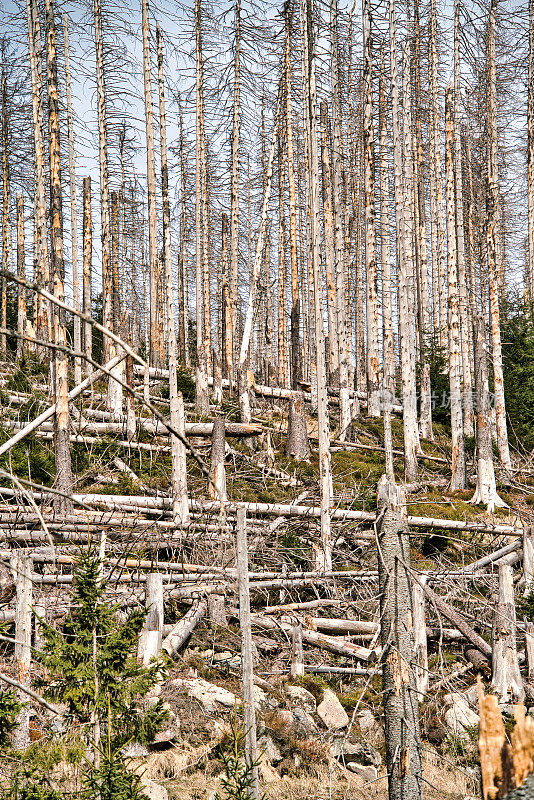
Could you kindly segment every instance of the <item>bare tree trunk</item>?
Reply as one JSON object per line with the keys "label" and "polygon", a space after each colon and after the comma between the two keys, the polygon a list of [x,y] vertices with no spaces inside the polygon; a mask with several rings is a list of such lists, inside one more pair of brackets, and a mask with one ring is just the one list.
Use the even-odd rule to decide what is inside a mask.
{"label": "bare tree trunk", "polygon": [[312,0],[306,0],[306,17],[304,21],[304,55],[306,66],[306,91],[307,113],[306,117],[310,174],[310,209],[311,247],[310,258],[313,274],[315,342],[317,373],[318,439],[318,450],[320,470],[321,508],[321,544],[316,554],[316,567],[324,572],[330,570],[332,562],[331,513],[332,482],[327,394],[327,382],[325,358],[325,349],[321,295],[320,258],[320,245],[319,172],[317,146],[316,115],[316,91],[314,57],[313,11]]}
{"label": "bare tree trunk", "polygon": [[379,527],[380,556],[378,560],[381,622],[383,700],[385,719],[386,762],[390,800],[418,800],[422,799],[421,757],[418,700],[413,666],[415,662],[412,602],[409,578],[410,550],[407,524],[402,512],[403,498],[399,490],[383,476],[379,484],[378,507],[386,505]]}
{"label": "bare tree trunk", "polygon": [[[91,302],[91,283],[92,261],[92,224],[91,201],[91,178],[89,176],[84,178],[83,183],[83,303],[82,307],[84,314],[92,315]],[[84,322],[84,353],[90,359],[92,359],[92,325],[88,322]],[[93,371],[89,361],[86,366],[86,370],[88,374]]]}
{"label": "bare tree trunk", "polygon": [[306,420],[304,408],[304,398],[301,392],[298,396],[294,397],[290,402],[287,437],[285,451],[287,455],[292,457],[297,461],[309,460],[309,451]]}
{"label": "bare tree trunk", "polygon": [[150,37],[148,0],[142,0],[143,69],[144,83],[147,171],[148,205],[148,248],[150,287],[150,363],[154,366],[163,366],[163,343],[159,341],[158,330],[159,317],[158,300],[158,286],[160,281],[157,236],[156,181],[154,137],[153,102],[152,98],[151,79]]}
{"label": "bare tree trunk", "polygon": [[210,472],[211,482],[208,486],[208,496],[214,499],[220,499],[221,503],[227,501],[225,462],[225,421],[223,416],[217,415],[214,420],[213,429],[211,440],[211,463]]}
{"label": "bare tree trunk", "polygon": [[[164,287],[166,332],[165,337],[167,342],[169,362],[169,391],[171,427],[183,434],[185,423],[182,394],[178,391],[177,374],[177,346],[174,315],[174,298],[173,294],[170,208],[168,184],[168,173],[165,96],[164,90],[163,51],[162,35],[158,24],[156,29],[158,64],[159,106],[159,114],[161,165],[162,214],[163,222],[163,248],[165,283]],[[173,508],[173,517],[176,524],[185,525],[189,520],[185,447],[178,437],[171,435],[171,465]]]}
{"label": "bare tree trunk", "polygon": [[[111,267],[112,289],[112,319],[113,323],[112,332],[119,336],[121,324],[119,264],[118,240],[119,232],[119,218],[118,197],[116,192],[111,192]],[[120,381],[124,380],[124,361],[121,361],[110,371],[112,375],[117,377],[118,382],[110,378],[108,382],[108,390],[107,403],[113,419],[120,419],[123,411],[123,389]],[[121,349],[114,341],[111,348],[113,355],[120,354]]]}
{"label": "bare tree trunk", "polygon": [[148,667],[153,659],[158,658],[162,647],[162,637],[164,618],[163,582],[161,573],[148,573],[146,583],[146,596],[145,605],[147,613],[138,644],[138,657],[142,662],[144,666]]}
{"label": "bare tree trunk", "polygon": [[349,350],[347,316],[347,284],[348,262],[343,230],[347,227],[345,218],[346,208],[343,169],[341,90],[339,59],[338,0],[330,0],[330,24],[332,111],[333,130],[332,147],[333,195],[335,267],[337,310],[337,331],[339,370],[340,401],[340,426],[343,438],[350,425],[351,417],[351,406],[347,391],[349,387]]}
{"label": "bare tree trunk", "polygon": [[[17,273],[18,277],[24,280],[26,279],[25,258],[24,214],[24,203],[22,195],[17,195]],[[26,320],[27,316],[26,297],[26,289],[22,286],[18,284],[17,291],[17,331],[20,337],[26,335]],[[21,358],[27,348],[23,338],[17,339],[17,357]]]}
{"label": "bare tree trunk", "polygon": [[466,479],[461,384],[461,358],[458,304],[458,285],[455,210],[453,103],[453,88],[449,86],[446,93],[446,169],[448,263],[449,351],[450,402],[451,418],[452,463],[451,490],[457,491],[465,488]]}
{"label": "bare tree trunk", "polygon": [[181,332],[181,340],[183,349],[182,356],[182,361],[186,368],[190,367],[189,338],[189,306],[188,291],[187,226],[186,187],[186,168],[184,150],[183,123],[182,113],[180,104],[179,109],[179,138],[180,160],[181,190],[181,210],[180,233],[180,294],[181,298],[179,320]]}
{"label": "bare tree trunk", "polygon": [[442,348],[448,347],[447,328],[447,291],[445,241],[445,228],[443,214],[442,189],[443,183],[440,152],[438,78],[437,36],[436,25],[436,9],[435,0],[431,0],[430,15],[430,92],[431,114],[431,145],[430,149],[431,163],[431,174],[433,178],[434,190],[431,194],[431,210],[435,234],[437,249],[433,257],[436,263],[435,273],[439,308],[439,343]]}
{"label": "bare tree trunk", "polygon": [[290,359],[291,367],[291,387],[297,389],[302,374],[300,351],[300,297],[297,252],[297,219],[296,192],[294,168],[293,130],[292,117],[291,60],[291,4],[287,3],[284,7],[285,25],[285,50],[284,54],[285,62],[285,134],[287,154],[287,160],[289,199],[290,251],[291,275]]}
{"label": "bare tree trunk", "polygon": [[[64,14],[64,46],[66,83],[67,119],[69,154],[69,178],[70,200],[71,230],[72,289],[73,293],[73,305],[76,310],[80,309],[79,286],[78,253],[76,181],[75,172],[74,147],[74,135],[72,101],[68,29],[67,16]],[[81,352],[81,321],[79,316],[74,315],[73,325],[74,329],[74,348],[77,352]],[[74,381],[77,386],[82,381],[82,367],[80,358],[74,358]]]}
{"label": "bare tree trunk", "polygon": [[513,580],[513,568],[507,564],[499,564],[499,590],[498,601],[495,611],[493,630],[492,686],[502,703],[519,702],[524,700],[525,695],[522,678],[520,673],[516,641],[516,619]]}
{"label": "bare tree trunk", "polygon": [[[11,270],[11,240],[10,191],[10,176],[8,151],[9,147],[7,96],[7,83],[5,72],[4,53],[2,53],[2,75],[1,98],[2,122],[1,130],[2,148],[2,182],[3,188],[2,211],[2,268],[6,271]],[[7,280],[5,276],[1,279],[1,301],[0,316],[2,328],[5,330],[7,326]],[[6,334],[0,334],[0,348],[6,354]]]}
{"label": "bare tree trunk", "polygon": [[391,267],[389,237],[390,233],[388,206],[388,193],[387,122],[387,113],[385,91],[385,75],[384,52],[382,49],[381,54],[381,67],[379,83],[379,127],[380,149],[379,185],[380,201],[380,229],[381,251],[382,281],[383,350],[383,387],[386,392],[393,393],[395,384],[395,375],[392,298],[391,285]]}
{"label": "bare tree trunk", "polygon": [[[111,249],[110,207],[107,144],[107,121],[105,80],[103,58],[102,23],[101,0],[94,0],[94,14],[96,57],[98,127],[99,135],[100,196],[101,222],[101,248],[103,325],[112,330],[113,322],[112,293]],[[103,358],[105,362],[111,360],[116,353],[114,344],[108,337],[104,336],[103,343]]]}
{"label": "bare tree trunk", "polygon": [[[64,303],[63,219],[62,206],[61,173],[60,169],[59,108],[55,30],[52,0],[46,0],[47,70],[49,131],[51,244],[51,267],[54,297]],[[72,512],[72,502],[70,498],[73,488],[69,434],[68,373],[68,360],[64,352],[56,349],[54,360],[54,389],[56,408],[54,437],[56,469],[55,487],[66,496],[55,495],[54,506],[57,513],[67,514]],[[64,319],[64,312],[54,304],[53,315],[53,331],[55,344],[65,347],[67,343]]]}
{"label": "bare tree trunk", "polygon": [[528,254],[527,285],[530,303],[534,305],[534,0],[529,0],[529,47],[528,80],[527,123],[527,187],[528,209]]}
{"label": "bare tree trunk", "polygon": [[488,77],[487,116],[487,182],[486,205],[486,235],[489,290],[490,324],[493,364],[496,421],[497,425],[497,442],[500,461],[505,470],[511,470],[511,463],[508,442],[504,388],[500,326],[499,295],[499,277],[501,265],[497,261],[497,246],[498,188],[496,104],[495,22],[496,0],[491,0],[489,9],[488,30],[488,63],[487,67]]}
{"label": "bare tree trunk", "polygon": [[464,436],[474,436],[473,390],[471,374],[469,344],[470,315],[467,299],[467,282],[466,275],[463,207],[462,162],[461,141],[459,111],[460,91],[460,64],[459,45],[460,21],[459,17],[460,7],[459,0],[455,0],[454,41],[454,90],[453,94],[454,112],[454,157],[456,229],[459,303],[460,335],[461,339],[463,407]]}
{"label": "bare tree trunk", "polygon": [[475,378],[476,400],[476,439],[477,461],[477,487],[471,502],[475,504],[485,504],[489,513],[493,513],[495,507],[502,507],[506,505],[497,494],[493,458],[490,415],[491,410],[486,352],[486,341],[483,318],[482,314],[478,313],[475,319]]}
{"label": "bare tree trunk", "polygon": [[[30,684],[32,613],[32,575],[33,563],[31,557],[20,551],[17,555],[13,557],[13,563],[17,590],[16,595],[15,648],[15,678],[22,685],[29,688]],[[14,733],[13,744],[15,750],[24,751],[30,744],[30,719],[29,708],[27,704],[17,715],[17,727]],[[26,705],[28,698],[23,692],[19,692],[19,700]]]}
{"label": "bare tree trunk", "polygon": [[415,481],[417,477],[417,452],[419,448],[419,440],[417,424],[417,406],[415,380],[415,366],[411,344],[411,325],[409,317],[411,311],[409,299],[409,280],[413,279],[411,227],[407,227],[406,216],[410,216],[410,209],[405,208],[402,180],[403,170],[403,161],[401,131],[399,111],[399,84],[397,60],[395,12],[394,0],[389,1],[390,64],[392,89],[392,110],[394,153],[395,196],[400,306],[399,311],[400,349],[403,413],[404,446],[405,452],[405,475],[407,481]]}
{"label": "bare tree trunk", "polygon": [[277,338],[278,350],[277,362],[278,372],[278,385],[282,387],[288,386],[286,364],[286,307],[287,291],[286,238],[285,213],[284,207],[285,195],[285,184],[286,180],[285,167],[284,126],[280,124],[278,135],[279,198],[278,209],[279,228],[278,233],[278,309],[277,322],[278,334]]}
{"label": "bare tree trunk", "polygon": [[246,521],[246,513],[244,509],[239,509],[237,515],[237,557],[239,596],[239,612],[241,635],[243,710],[245,734],[245,758],[252,771],[251,779],[250,794],[252,800],[260,800],[257,763],[256,722],[254,699],[252,642],[248,569],[248,555]]}
{"label": "bare tree trunk", "polygon": [[321,124],[321,148],[324,230],[325,267],[327,298],[328,322],[329,367],[328,371],[331,382],[339,383],[339,343],[338,338],[335,257],[332,174],[329,153],[330,137],[327,103],[323,101],[320,106]]}
{"label": "bare tree trunk", "polygon": [[370,0],[363,0],[363,38],[364,60],[363,76],[364,82],[364,102],[363,125],[365,172],[365,248],[366,270],[366,310],[367,332],[367,381],[368,415],[372,417],[380,417],[380,379],[378,313],[377,278],[374,185],[374,142],[372,117],[373,113],[372,102],[372,64],[371,31],[372,21]]}
{"label": "bare tree trunk", "polygon": [[203,239],[203,182],[202,177],[203,169],[202,165],[203,153],[202,141],[203,135],[203,68],[201,18],[201,0],[195,0],[196,70],[196,143],[195,148],[196,160],[195,183],[195,220],[196,242],[196,368],[196,409],[198,414],[204,416],[209,413],[208,380],[205,336],[202,299],[203,291],[203,256],[204,252]]}
{"label": "bare tree trunk", "polygon": [[[420,701],[423,701],[427,692],[429,683],[427,641],[427,631],[425,617],[425,612],[426,602],[424,592],[421,586],[417,583],[413,583],[412,588],[412,597],[414,640],[414,647],[415,663],[414,667],[415,677],[415,686]],[[421,576],[420,580],[426,583],[426,576]]]}
{"label": "bare tree trunk", "polygon": [[230,338],[232,350],[230,365],[231,369],[229,376],[230,381],[236,380],[233,373],[234,357],[234,347],[237,355],[237,341],[233,341],[233,336],[237,329],[237,313],[239,302],[238,256],[239,248],[239,156],[240,134],[240,85],[241,25],[241,0],[236,0],[235,5],[234,79],[233,96],[233,117],[231,147],[231,199],[230,222],[230,262],[229,295],[231,314],[231,320],[229,331],[224,333]]}
{"label": "bare tree trunk", "polygon": [[222,333],[222,368],[223,378],[228,378],[232,387],[233,373],[233,309],[232,294],[230,288],[230,264],[228,260],[228,217],[223,212],[222,217],[222,229],[221,233],[222,243],[222,307],[221,311],[222,317],[221,323]]}
{"label": "bare tree trunk", "polygon": [[[35,154],[35,200],[36,240],[34,270],[34,279],[41,286],[48,288],[50,281],[46,209],[45,162],[45,148],[43,132],[41,53],[40,28],[37,0],[27,0],[27,7],[31,77],[32,85],[32,112]],[[35,300],[34,323],[37,337],[46,340],[50,338],[51,332],[50,304],[39,294]]]}

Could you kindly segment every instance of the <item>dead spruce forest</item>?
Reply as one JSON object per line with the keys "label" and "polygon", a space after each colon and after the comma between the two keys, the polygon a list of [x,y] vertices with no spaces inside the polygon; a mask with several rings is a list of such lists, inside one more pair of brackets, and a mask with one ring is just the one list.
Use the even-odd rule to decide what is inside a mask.
{"label": "dead spruce forest", "polygon": [[256,2],[252,0],[129,1],[6,0],[1,12],[0,169],[2,191],[0,301],[0,800],[365,800],[463,800],[531,797],[534,775],[534,0],[396,0]]}

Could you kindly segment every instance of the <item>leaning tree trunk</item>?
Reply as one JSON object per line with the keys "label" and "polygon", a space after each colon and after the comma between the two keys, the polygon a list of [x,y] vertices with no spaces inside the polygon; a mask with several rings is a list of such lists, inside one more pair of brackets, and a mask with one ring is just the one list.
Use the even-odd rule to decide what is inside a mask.
{"label": "leaning tree trunk", "polygon": [[453,134],[453,88],[449,86],[446,93],[446,172],[448,263],[449,346],[449,362],[452,462],[451,491],[457,491],[465,488],[466,478],[461,387],[461,359],[458,302],[458,284],[455,218],[455,200]]}
{"label": "leaning tree trunk", "polygon": [[[60,160],[60,139],[59,108],[55,30],[52,0],[46,0],[47,72],[49,131],[50,189],[51,249],[51,261],[54,298],[64,303],[63,223]],[[56,404],[54,438],[56,467],[55,486],[63,495],[55,495],[54,504],[57,513],[67,514],[72,512],[72,502],[70,498],[73,488],[69,434],[68,373],[68,360],[64,351],[56,349],[54,360],[54,391]],[[53,327],[54,343],[63,349],[67,344],[64,314],[57,305],[53,307]]]}
{"label": "leaning tree trunk", "polygon": [[422,793],[421,741],[419,727],[419,712],[414,669],[417,662],[414,650],[413,613],[409,574],[410,558],[410,548],[403,493],[383,475],[379,483],[378,504],[382,512],[378,528],[379,554],[378,564],[381,623],[383,701],[385,720],[385,740],[389,795],[390,800],[420,800]]}

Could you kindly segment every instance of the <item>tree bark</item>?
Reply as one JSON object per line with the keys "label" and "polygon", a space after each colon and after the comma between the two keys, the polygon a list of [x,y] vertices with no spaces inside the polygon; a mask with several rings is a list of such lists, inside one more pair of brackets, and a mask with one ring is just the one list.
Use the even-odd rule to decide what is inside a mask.
{"label": "tree bark", "polygon": [[380,552],[378,561],[381,620],[383,706],[385,717],[385,738],[389,796],[390,800],[419,800],[422,796],[421,742],[419,728],[418,698],[413,666],[415,659],[409,574],[405,566],[411,562],[407,522],[401,515],[400,507],[394,507],[400,499],[396,486],[383,477],[379,493],[379,504],[386,504],[378,529]]}
{"label": "tree bark", "polygon": [[365,171],[364,183],[365,189],[365,243],[367,348],[366,353],[368,409],[368,415],[372,417],[380,417],[380,379],[378,313],[377,278],[374,184],[374,146],[373,125],[372,84],[371,5],[370,0],[363,0],[363,36],[364,66],[363,70],[364,92],[363,131]]}
{"label": "tree bark", "polygon": [[195,280],[196,292],[196,409],[198,414],[204,416],[209,413],[208,382],[208,365],[207,361],[202,297],[205,286],[203,280],[204,255],[203,230],[203,214],[204,210],[203,195],[204,184],[203,175],[204,168],[202,163],[204,154],[203,139],[203,105],[204,101],[203,86],[203,65],[201,15],[201,0],[195,0],[196,83],[196,106],[195,183],[195,231],[196,265]]}
{"label": "tree bark", "polygon": [[208,496],[214,499],[219,499],[222,503],[227,500],[226,485],[225,456],[225,418],[219,415],[215,417],[211,441],[211,463],[210,472],[211,482],[208,486]]}
{"label": "tree bark", "polygon": [[493,627],[492,687],[502,702],[521,702],[525,696],[522,678],[520,673],[516,641],[516,620],[513,581],[513,568],[507,564],[499,564],[499,589],[498,602],[496,606]]}
{"label": "tree bark", "polygon": [[[70,201],[71,229],[72,290],[73,294],[73,304],[76,309],[80,309],[79,286],[77,216],[76,182],[74,152],[74,134],[72,101],[68,27],[67,16],[64,14],[64,45],[66,84],[67,120],[69,155],[69,179]],[[73,320],[74,330],[74,350],[81,352],[81,319],[75,315]],[[82,381],[82,367],[80,358],[74,358],[74,381],[76,385]]]}
{"label": "tree bark", "polygon": [[[25,247],[24,224],[24,203],[22,195],[17,195],[17,276],[25,281],[26,276],[25,263]],[[17,288],[17,331],[21,337],[26,334],[27,307],[26,302],[26,289],[20,285]],[[21,358],[26,349],[25,343],[23,339],[18,339],[17,344],[17,357]]]}
{"label": "tree bark", "polygon": [[[30,684],[32,618],[32,577],[33,565],[32,558],[24,553],[19,552],[13,559],[17,590],[16,595],[15,642],[15,678],[23,686],[29,688]],[[17,716],[17,727],[14,733],[13,744],[15,750],[24,751],[30,744],[29,707],[25,706]],[[18,699],[26,704],[27,698],[24,693],[20,690]]]}
{"label": "tree bark", "polygon": [[[236,0],[234,16],[235,31],[234,50],[233,120],[232,125],[231,152],[231,199],[230,222],[230,259],[229,282],[229,296],[231,317],[229,330],[231,334],[237,330],[237,314],[239,303],[238,257],[239,249],[239,157],[240,135],[240,99],[241,77],[240,73],[241,39],[241,0]],[[231,381],[236,380],[233,373],[234,357],[234,347],[238,348],[231,335],[232,353],[230,363],[231,370],[228,376]]]}
{"label": "tree bark", "polygon": [[511,470],[511,463],[508,442],[502,360],[499,300],[499,278],[501,266],[497,261],[498,178],[497,151],[496,96],[495,20],[497,0],[490,0],[488,24],[487,87],[487,181],[486,204],[486,236],[489,289],[490,324],[493,364],[496,424],[497,422],[497,442],[500,461],[505,470]]}
{"label": "tree bark", "polygon": [[297,461],[308,460],[310,452],[308,442],[306,419],[304,409],[304,401],[301,393],[290,401],[286,447],[285,448],[286,455],[291,457]]}
{"label": "tree bark", "polygon": [[451,491],[464,490],[466,481],[461,382],[461,357],[458,303],[458,288],[457,255],[455,222],[454,143],[453,116],[453,88],[449,86],[446,93],[446,167],[448,264],[448,283],[449,371],[451,426],[452,460]]}
{"label": "tree bark", "polygon": [[145,590],[146,594],[145,606],[147,610],[147,615],[140,636],[138,646],[138,656],[145,667],[149,666],[152,660],[159,656],[162,646],[162,636],[164,616],[163,582],[161,573],[148,573]]}
{"label": "tree bark", "polygon": [[304,34],[304,56],[306,63],[306,97],[307,113],[306,117],[310,174],[310,212],[311,246],[310,259],[313,275],[315,344],[317,375],[318,435],[318,451],[320,471],[321,514],[321,542],[315,558],[317,568],[326,571],[330,570],[332,563],[331,514],[332,482],[327,394],[327,384],[323,319],[321,296],[320,256],[319,239],[320,235],[319,180],[316,121],[316,91],[314,53],[313,9],[312,0],[306,0],[306,17],[303,24]]}
{"label": "tree bark", "polygon": [[337,315],[336,279],[335,270],[336,266],[335,255],[332,174],[330,162],[329,147],[331,139],[327,105],[323,100],[320,107],[321,123],[321,151],[324,229],[325,272],[326,280],[328,320],[328,335],[329,357],[328,371],[330,382],[339,383],[339,349]]}
{"label": "tree bark", "polygon": [[[45,6],[47,34],[47,74],[49,133],[50,190],[51,248],[51,268],[54,298],[64,303],[63,226],[59,126],[59,108],[55,30],[52,0],[46,0]],[[54,392],[56,405],[54,439],[56,470],[55,487],[66,496],[55,495],[54,506],[58,513],[70,513],[72,509],[72,502],[70,498],[73,488],[73,481],[69,437],[68,360],[64,352],[56,349],[54,360]],[[53,327],[54,343],[64,347],[67,343],[64,316],[64,312],[54,304],[53,315]]]}
{"label": "tree bark", "polygon": [[[84,178],[83,183],[83,301],[82,310],[85,315],[92,315],[91,300],[92,246],[92,223],[91,200],[91,178],[89,176]],[[83,327],[84,335],[84,352],[88,359],[92,359],[92,327],[89,322],[85,322]],[[91,364],[87,361],[86,370],[87,374],[90,374],[92,370]]]}

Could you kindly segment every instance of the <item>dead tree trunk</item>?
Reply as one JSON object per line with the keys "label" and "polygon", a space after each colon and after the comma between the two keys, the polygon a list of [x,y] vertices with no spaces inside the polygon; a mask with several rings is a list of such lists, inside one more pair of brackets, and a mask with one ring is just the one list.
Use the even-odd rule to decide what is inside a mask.
{"label": "dead tree trunk", "polygon": [[208,487],[208,496],[214,499],[220,499],[222,503],[227,500],[226,485],[225,458],[225,420],[223,416],[217,415],[214,420],[211,442],[211,464],[210,473],[211,481]]}
{"label": "dead tree trunk", "polygon": [[301,392],[295,398],[291,399],[290,404],[288,422],[287,438],[285,450],[286,455],[291,457],[298,461],[308,460],[310,453],[308,443],[306,420],[304,408],[304,398]]}
{"label": "dead tree trunk", "polygon": [[409,572],[406,567],[410,562],[410,550],[407,524],[402,513],[403,496],[399,489],[384,477],[380,480],[378,502],[383,512],[378,531],[380,548],[378,561],[381,622],[383,701],[385,717],[385,738],[389,793],[390,800],[418,800],[422,799],[421,752],[418,700],[413,666],[415,659]]}
{"label": "dead tree trunk", "polygon": [[162,636],[164,617],[163,581],[161,573],[148,573],[146,583],[146,603],[147,615],[140,636],[138,646],[138,656],[144,666],[149,666],[152,660],[158,657],[162,646]]}
{"label": "dead tree trunk", "polygon": [[415,391],[415,366],[411,357],[410,338],[411,327],[409,317],[413,310],[409,303],[408,282],[413,273],[412,264],[411,228],[408,237],[405,217],[410,213],[405,207],[403,187],[403,145],[401,133],[399,91],[396,38],[395,6],[393,0],[389,1],[390,70],[391,74],[394,157],[395,198],[399,285],[399,318],[401,371],[405,460],[405,476],[408,481],[415,481],[417,477],[417,453],[419,446],[419,440],[417,424],[417,405]]}
{"label": "dead tree trunk", "polygon": [[[20,552],[13,559],[13,564],[17,589],[16,594],[15,647],[15,678],[22,685],[29,688],[30,683],[32,617],[32,557]],[[17,714],[17,727],[14,734],[13,743],[15,750],[24,751],[30,744],[29,713],[28,705]],[[22,690],[19,694],[20,701],[26,704],[28,700],[27,696]]]}
{"label": "dead tree trunk", "polygon": [[333,202],[332,177],[329,152],[330,138],[330,130],[327,105],[323,100],[320,107],[321,123],[321,154],[322,176],[324,228],[325,271],[327,296],[329,361],[328,370],[331,382],[339,383],[339,350],[337,316],[337,304],[335,274],[335,252]]}
{"label": "dead tree trunk", "polygon": [[[64,47],[66,80],[67,122],[69,154],[69,179],[70,201],[71,229],[72,290],[73,294],[73,305],[76,310],[80,309],[79,288],[77,207],[74,150],[74,134],[72,100],[68,29],[67,16],[64,14]],[[74,348],[77,352],[81,352],[81,319],[76,314],[73,321],[74,331]],[[74,381],[77,386],[82,381],[82,370],[81,359],[77,357],[74,361]]]}
{"label": "dead tree trunk", "polygon": [[256,765],[257,759],[256,730],[256,722],[254,701],[253,660],[248,569],[248,555],[246,521],[246,513],[244,509],[239,509],[237,515],[237,557],[239,600],[239,611],[241,634],[243,709],[245,736],[245,759],[252,769],[251,797],[255,800],[259,800],[258,770]]}
{"label": "dead tree trunk", "polygon": [[[11,270],[11,232],[10,197],[9,142],[7,96],[7,80],[5,74],[4,54],[2,57],[2,74],[1,97],[2,123],[1,129],[2,151],[2,183],[3,187],[2,210],[2,267],[4,271]],[[1,288],[1,297],[0,318],[2,327],[5,331],[7,324],[7,278],[3,276],[0,284]],[[0,335],[0,348],[6,354],[6,333]]]}
{"label": "dead tree trunk", "polygon": [[[103,325],[112,331],[113,325],[112,292],[111,250],[109,183],[107,144],[107,121],[105,81],[103,57],[102,21],[101,0],[94,0],[94,14],[96,61],[98,130],[99,144],[100,192],[101,227],[102,298],[103,314]],[[113,341],[104,335],[103,344],[104,362],[112,359],[116,353]]]}
{"label": "dead tree trunk", "polygon": [[[429,681],[428,662],[427,639],[427,631],[425,617],[425,610],[426,602],[423,588],[418,584],[412,583],[412,597],[414,640],[415,663],[414,667],[415,677],[415,684],[420,702],[424,700],[428,687]],[[421,583],[426,582],[426,576],[421,576]]]}
{"label": "dead tree trunk", "polygon": [[[92,222],[91,199],[91,178],[89,176],[84,178],[83,183],[83,302],[82,309],[84,314],[88,315],[92,315],[91,304],[91,284],[92,262]],[[92,359],[92,327],[89,322],[85,322],[83,331],[84,333],[84,353],[90,359]],[[92,367],[88,361],[86,368],[87,373],[92,372]]]}
{"label": "dead tree trunk", "polygon": [[[54,297],[64,303],[63,219],[62,204],[61,173],[60,169],[59,108],[55,30],[52,0],[46,0],[47,69],[49,131],[50,189],[51,249],[51,267]],[[66,514],[72,511],[72,502],[70,498],[73,488],[69,434],[68,367],[67,355],[60,350],[56,350],[54,360],[54,389],[56,408],[54,437],[56,472],[55,486],[64,495],[55,495],[54,504],[56,512]],[[55,344],[65,347],[67,343],[64,316],[64,312],[54,303],[53,316],[53,334]]]}
{"label": "dead tree trunk", "polygon": [[380,416],[380,383],[377,272],[375,230],[374,171],[374,152],[372,90],[372,62],[371,33],[372,21],[370,0],[363,0],[363,33],[364,67],[363,71],[364,91],[363,130],[365,171],[365,241],[366,287],[367,353],[367,381],[368,415],[374,417]]}
{"label": "dead tree trunk", "polygon": [[285,138],[286,142],[289,196],[290,252],[291,274],[291,300],[290,339],[291,387],[296,389],[301,378],[300,333],[300,295],[297,254],[297,211],[294,160],[292,110],[291,67],[291,4],[287,3],[284,7],[285,29],[285,110],[284,116],[285,124]]}
{"label": "dead tree trunk", "polygon": [[534,0],[529,0],[529,47],[528,80],[527,123],[527,188],[528,210],[528,268],[527,272],[528,282],[528,291],[530,303],[534,305]]}
{"label": "dead tree trunk", "polygon": [[159,322],[158,289],[160,282],[157,235],[156,180],[154,134],[153,106],[151,82],[150,34],[149,21],[148,0],[142,0],[143,71],[144,79],[144,89],[147,169],[148,207],[148,248],[150,291],[150,363],[154,366],[163,366],[163,344],[159,339]]}
{"label": "dead tree trunk", "polygon": [[316,567],[324,572],[330,570],[332,562],[331,513],[332,482],[329,426],[327,396],[327,384],[322,304],[321,299],[320,245],[319,170],[318,161],[316,120],[316,90],[314,56],[314,41],[312,0],[306,0],[306,17],[304,21],[304,55],[306,66],[306,92],[307,112],[306,116],[310,175],[310,209],[311,249],[310,258],[313,276],[315,345],[317,373],[318,443],[320,473],[321,511],[321,543],[316,554]]}
{"label": "dead tree trunk", "polygon": [[501,344],[499,298],[499,278],[501,266],[497,261],[498,175],[497,149],[496,98],[495,16],[497,0],[490,0],[488,27],[487,102],[487,128],[488,132],[487,153],[486,231],[487,259],[489,287],[490,325],[494,379],[495,409],[497,428],[497,441],[501,465],[507,470],[511,470],[511,463],[508,443]]}
{"label": "dead tree trunk", "polygon": [[454,178],[453,127],[453,88],[449,86],[446,93],[446,169],[448,264],[449,354],[449,373],[451,422],[452,460],[451,491],[464,490],[466,481],[461,384],[461,358],[458,304],[457,252],[456,248]]}
{"label": "dead tree trunk", "polygon": [[491,429],[491,415],[489,385],[486,352],[486,340],[482,313],[477,313],[474,327],[475,349],[475,379],[476,401],[476,440],[477,462],[477,487],[471,502],[475,504],[485,504],[489,513],[493,513],[495,507],[502,507],[506,505],[497,494],[493,457]]}
{"label": "dead tree trunk", "polygon": [[[166,334],[169,362],[169,393],[171,426],[180,433],[184,433],[185,421],[182,396],[178,390],[177,373],[177,345],[174,314],[174,299],[172,273],[171,229],[170,208],[168,185],[167,139],[163,63],[163,45],[161,31],[158,24],[156,31],[158,60],[159,108],[160,144],[161,156],[161,180],[162,202],[164,271],[165,283],[164,287]],[[187,488],[186,459],[184,446],[178,437],[171,435],[171,445],[173,509],[173,516],[176,524],[185,525],[189,519]]]}
{"label": "dead tree trunk", "polygon": [[[25,281],[26,276],[25,263],[25,247],[24,224],[24,203],[22,195],[17,195],[17,276]],[[26,320],[27,316],[26,295],[26,289],[22,286],[18,284],[17,291],[17,331],[20,337],[26,335]],[[26,350],[26,345],[23,339],[19,338],[17,341],[17,357],[20,358]]]}
{"label": "dead tree trunk", "polygon": [[202,296],[203,292],[203,227],[202,223],[203,211],[203,196],[202,163],[203,149],[202,145],[203,129],[203,69],[201,15],[201,7],[200,0],[195,0],[196,72],[196,133],[195,156],[196,160],[195,175],[195,225],[196,269],[195,275],[196,297],[196,404],[197,413],[205,417],[209,412],[208,381],[208,366],[204,338],[204,328]]}
{"label": "dead tree trunk", "polygon": [[232,349],[230,364],[231,371],[228,376],[231,382],[236,379],[233,373],[234,357],[234,347],[237,355],[237,341],[234,342],[232,334],[237,331],[237,312],[239,305],[238,259],[239,249],[239,156],[240,134],[240,84],[241,80],[240,71],[241,41],[241,0],[236,0],[235,7],[234,79],[233,96],[233,113],[231,147],[231,198],[230,221],[230,248],[229,295],[231,318],[229,332],[225,331],[224,335],[229,336]]}
{"label": "dead tree trunk", "polygon": [[499,564],[499,589],[498,602],[496,606],[493,627],[492,686],[502,703],[522,701],[525,696],[522,678],[520,673],[516,641],[516,620],[513,581],[513,568],[507,564]]}
{"label": "dead tree trunk", "polygon": [[[34,279],[40,286],[49,287],[50,280],[46,211],[45,162],[45,149],[43,131],[41,49],[40,25],[37,0],[27,0],[27,6],[30,64],[32,88],[32,112],[35,154],[35,221],[36,245],[34,249]],[[46,340],[50,338],[51,330],[50,307],[48,302],[39,294],[35,300],[34,324],[38,338]]]}

